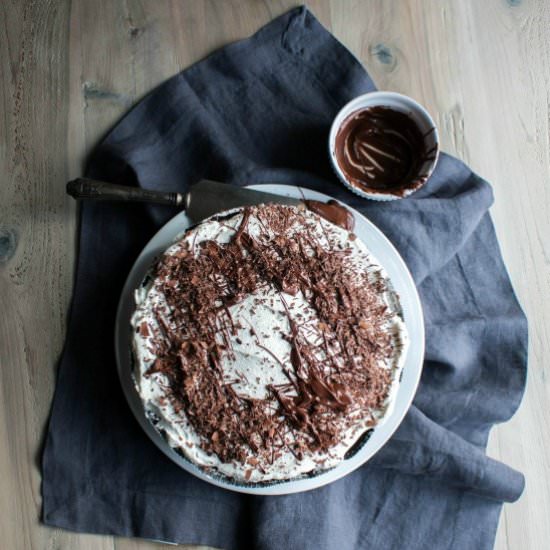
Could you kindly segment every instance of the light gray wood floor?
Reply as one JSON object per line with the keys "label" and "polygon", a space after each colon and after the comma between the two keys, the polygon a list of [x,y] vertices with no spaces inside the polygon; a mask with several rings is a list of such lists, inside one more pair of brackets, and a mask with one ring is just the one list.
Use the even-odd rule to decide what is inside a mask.
{"label": "light gray wood floor", "polygon": [[[222,45],[251,34],[269,20],[297,4],[291,1],[239,1],[37,0],[30,2],[13,0],[0,5],[0,415],[0,547],[12,549],[122,550],[159,548],[153,543],[68,533],[39,525],[40,479],[37,458],[54,388],[56,363],[62,347],[71,292],[75,251],[76,210],[74,202],[64,194],[64,182],[82,173],[83,160],[102,135],[133,104],[157,84]],[[530,321],[530,371],[527,391],[521,408],[512,421],[492,431],[489,453],[527,474],[527,489],[519,502],[504,507],[496,542],[496,549],[547,549],[550,538],[550,429],[545,354],[549,351],[550,323],[550,3],[544,0],[472,0],[461,2],[438,0],[317,0],[308,3],[319,19],[366,65],[379,88],[407,93],[426,105],[439,125],[444,150],[460,157],[494,185],[496,201],[492,214],[512,281]]]}

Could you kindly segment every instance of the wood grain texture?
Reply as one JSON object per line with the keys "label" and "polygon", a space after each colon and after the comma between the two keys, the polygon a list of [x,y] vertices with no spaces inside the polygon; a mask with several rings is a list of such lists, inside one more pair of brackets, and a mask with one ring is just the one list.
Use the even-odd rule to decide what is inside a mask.
{"label": "wood grain texture", "polygon": [[[247,36],[274,17],[297,5],[292,1],[121,0],[7,0],[0,5],[0,351],[0,528],[2,548],[78,550],[153,550],[161,547],[156,543],[103,536],[80,535],[40,526],[40,478],[38,458],[54,388],[56,363],[62,348],[72,285],[75,250],[76,207],[64,193],[64,181],[81,174],[84,160],[97,141],[136,101],[162,81],[226,43]],[[545,354],[550,348],[550,105],[550,4],[544,0],[493,0],[461,2],[434,0],[318,0],[307,3],[317,16],[367,67],[379,88],[407,93],[425,104],[440,126],[443,149],[462,158],[493,184],[496,198],[492,214],[513,285],[530,320],[530,360],[528,388],[521,408],[512,421],[493,430],[488,453],[527,474],[527,489],[519,502],[505,506],[497,535],[496,550],[544,549],[550,539],[550,435],[549,388],[545,368]]]}

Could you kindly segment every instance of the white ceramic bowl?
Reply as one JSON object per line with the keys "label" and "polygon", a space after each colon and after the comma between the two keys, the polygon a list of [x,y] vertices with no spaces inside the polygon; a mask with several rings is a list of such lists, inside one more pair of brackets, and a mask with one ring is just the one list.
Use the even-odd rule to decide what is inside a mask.
{"label": "white ceramic bowl", "polygon": [[[393,92],[378,91],[365,94],[357,97],[345,105],[338,113],[331,126],[329,137],[329,153],[333,168],[344,185],[357,195],[374,200],[387,201],[407,197],[422,187],[428,179],[436,166],[439,154],[439,137],[436,125],[432,118],[425,108],[408,96]],[[337,161],[335,147],[337,134],[343,122],[353,113],[368,107],[386,107],[406,114],[414,121],[425,138],[426,150],[436,149],[433,159],[426,160],[420,169],[420,173],[425,174],[425,180],[419,186],[406,190],[402,194],[380,193],[373,190],[367,191],[354,185],[346,178]]]}

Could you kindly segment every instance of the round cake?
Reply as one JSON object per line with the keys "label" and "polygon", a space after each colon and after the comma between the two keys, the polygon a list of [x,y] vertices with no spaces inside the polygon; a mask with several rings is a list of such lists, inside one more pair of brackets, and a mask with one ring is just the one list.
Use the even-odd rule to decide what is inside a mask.
{"label": "round cake", "polygon": [[211,217],[193,227],[165,252],[136,293],[136,309],[133,315],[133,376],[147,416],[173,449],[205,471],[245,484],[268,483],[318,474],[344,461],[391,411],[407,347],[407,331],[401,318],[399,301],[383,268],[354,234],[305,208],[277,205],[261,205],[233,210]]}

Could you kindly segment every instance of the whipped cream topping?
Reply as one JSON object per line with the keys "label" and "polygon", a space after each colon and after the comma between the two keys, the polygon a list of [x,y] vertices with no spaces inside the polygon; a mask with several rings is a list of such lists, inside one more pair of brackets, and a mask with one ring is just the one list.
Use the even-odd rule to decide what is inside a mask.
{"label": "whipped cream topping", "polygon": [[[253,403],[258,417],[271,424],[262,440],[249,432],[248,446],[237,440],[224,442],[226,446],[243,447],[237,455],[215,453],[224,437],[223,430],[205,429],[202,420],[193,415],[184,398],[174,398],[174,372],[160,367],[158,341],[170,334],[185,334],[185,327],[177,325],[172,298],[167,298],[166,277],[159,284],[158,267],[135,294],[136,310],[131,320],[134,331],[135,383],[148,417],[171,446],[200,467],[214,471],[241,482],[253,483],[290,479],[336,466],[361,436],[390,414],[408,344],[406,328],[399,315],[399,301],[383,268],[354,235],[308,211],[302,211],[293,207],[265,206],[214,216],[185,233],[182,238],[167,250],[161,264],[169,259],[185,262],[188,257],[198,258],[205,253],[205,244],[213,242],[219,247],[230,246],[245,226],[248,238],[264,244],[281,238],[281,246],[294,247],[304,236],[322,251],[341,255],[346,273],[364,274],[364,281],[376,289],[376,300],[383,315],[377,322],[389,351],[376,357],[374,368],[380,371],[371,381],[382,386],[375,391],[378,407],[355,406],[356,395],[346,393],[345,375],[337,375],[359,361],[334,338],[328,343],[321,342],[328,331],[307,285],[291,284],[288,288],[265,280],[250,292],[227,304],[214,333],[214,347],[221,349],[217,362],[220,370],[216,383],[217,393],[231,389],[232,403]],[[300,395],[308,386],[303,383],[306,359],[297,356],[311,351],[308,366],[312,381],[307,400]],[[322,422],[316,428],[308,418],[300,425],[307,408],[313,416],[330,416],[332,424],[327,428]],[[318,439],[329,443],[316,444],[314,438],[320,426],[338,434]],[[368,334],[370,320],[358,319],[364,326],[365,341],[373,341],[380,335]],[[277,224],[267,222],[278,216],[285,219],[285,235],[280,236]],[[175,278],[167,281],[175,293],[185,283]],[[307,256],[314,254],[313,248],[301,251]],[[299,329],[300,347],[297,354],[296,342]],[[231,331],[226,330],[227,319],[232,321]],[[253,255],[244,247],[243,256]],[[297,446],[296,439],[304,442]]]}

